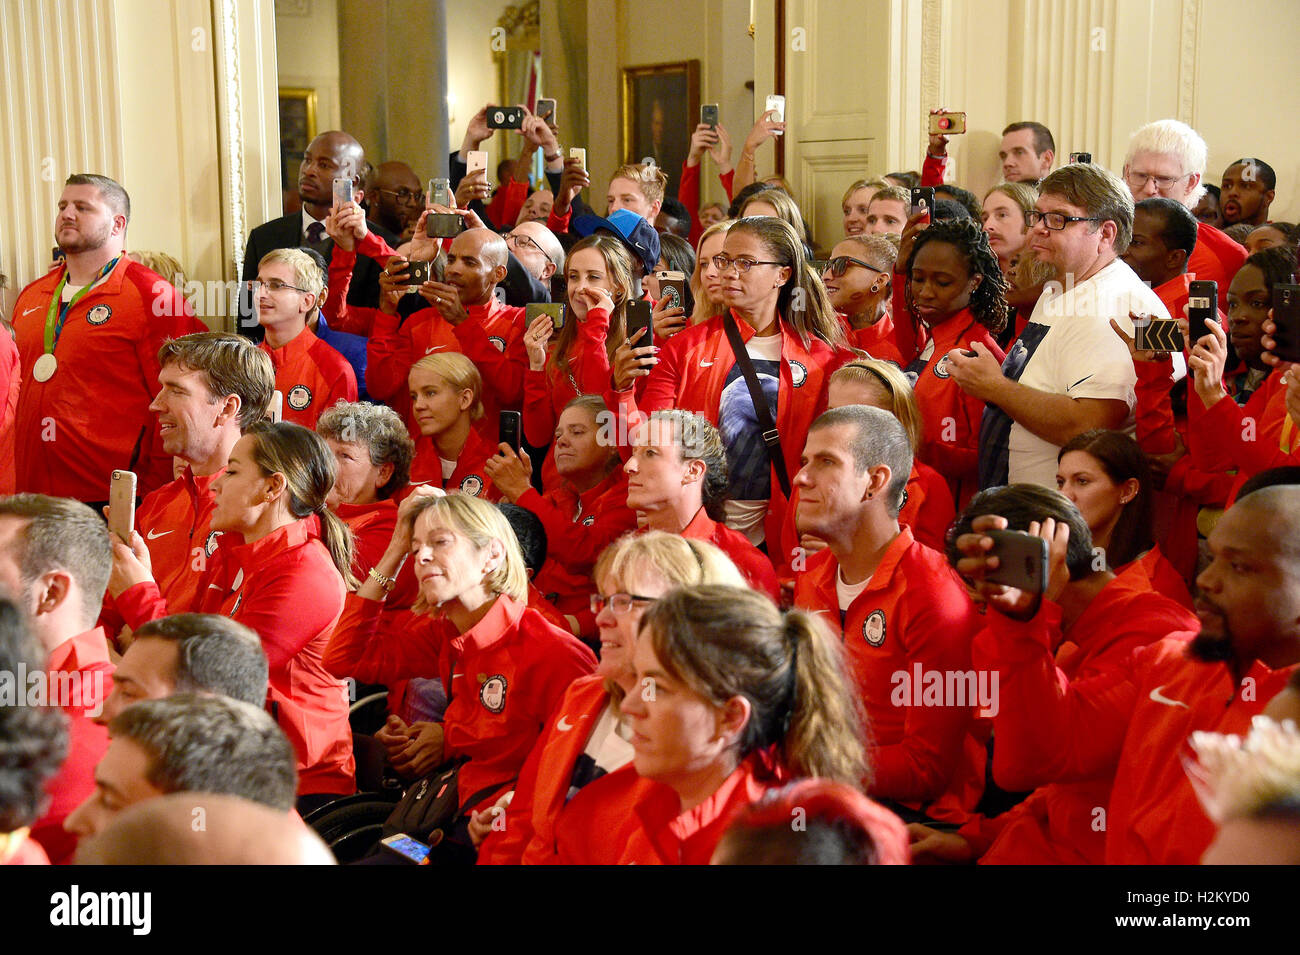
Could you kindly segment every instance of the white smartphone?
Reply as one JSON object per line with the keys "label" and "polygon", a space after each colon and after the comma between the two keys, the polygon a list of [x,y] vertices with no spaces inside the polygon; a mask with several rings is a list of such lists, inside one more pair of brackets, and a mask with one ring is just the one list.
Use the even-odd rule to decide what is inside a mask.
{"label": "white smartphone", "polygon": [[572,147],[569,153],[569,157],[579,159],[584,170],[585,171],[587,167],[586,158],[586,149],[581,147]]}
{"label": "white smartphone", "polygon": [[267,415],[271,423],[276,424],[281,423],[283,415],[283,407],[284,397],[283,392],[279,390],[275,390],[268,408]]}
{"label": "white smartphone", "polygon": [[353,201],[353,181],[349,178],[335,178],[333,181],[333,206],[336,208]]}
{"label": "white smartphone", "polygon": [[486,151],[478,150],[472,150],[467,152],[467,176],[477,171],[487,171],[488,155]]}
{"label": "white smartphone", "polygon": [[785,123],[785,96],[772,94],[767,96],[765,111],[775,111],[775,115],[771,117],[772,121]]}
{"label": "white smartphone", "polygon": [[110,509],[109,518],[109,529],[129,546],[134,528],[137,477],[134,472],[123,470],[114,470],[111,476],[109,502]]}

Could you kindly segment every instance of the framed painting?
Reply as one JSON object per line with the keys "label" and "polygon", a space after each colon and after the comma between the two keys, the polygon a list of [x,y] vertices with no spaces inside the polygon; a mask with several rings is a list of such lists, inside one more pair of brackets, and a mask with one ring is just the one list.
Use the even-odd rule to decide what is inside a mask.
{"label": "framed painting", "polygon": [[622,73],[621,96],[621,133],[620,152],[624,162],[640,162],[651,158],[669,177],[667,194],[675,196],[682,166],[689,150],[690,138],[698,122],[700,101],[698,59],[678,62],[623,68]]}

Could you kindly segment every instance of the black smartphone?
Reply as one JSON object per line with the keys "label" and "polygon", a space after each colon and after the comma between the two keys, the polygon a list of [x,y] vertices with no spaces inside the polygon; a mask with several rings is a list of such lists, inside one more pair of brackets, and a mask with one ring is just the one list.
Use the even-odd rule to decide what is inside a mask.
{"label": "black smartphone", "polygon": [[718,104],[703,104],[700,108],[700,123],[716,128],[718,124],[719,109]]}
{"label": "black smartphone", "polygon": [[1077,163],[1088,164],[1092,164],[1092,154],[1089,152],[1072,152],[1069,156],[1069,164]]}
{"label": "black smartphone", "polygon": [[499,416],[499,441],[508,444],[517,454],[521,448],[521,413],[516,411],[500,411]]}
{"label": "black smartphone", "polygon": [[563,327],[565,319],[565,306],[561,303],[528,303],[525,307],[526,324],[530,325],[539,316],[545,314],[551,317],[553,331],[559,332]]}
{"label": "black smartphone", "polygon": [[627,302],[626,315],[626,321],[629,341],[634,348],[653,345],[652,318],[652,308],[649,302],[639,299]]}
{"label": "black smartphone", "polygon": [[1189,283],[1188,316],[1189,333],[1195,337],[1200,337],[1209,321],[1218,321],[1217,310],[1218,299],[1217,282],[1205,280],[1196,280]]}
{"label": "black smartphone", "polygon": [[426,236],[434,238],[450,238],[458,235],[465,230],[464,218],[461,214],[449,213],[431,213],[426,216]]}
{"label": "black smartphone", "polygon": [[434,262],[428,261],[422,261],[412,260],[407,263],[408,278],[406,282],[407,286],[417,287],[429,281],[436,279],[433,269]]}
{"label": "black smartphone", "polygon": [[1170,319],[1149,319],[1144,322],[1134,322],[1134,347],[1139,350],[1169,353],[1184,351],[1185,340],[1176,320]]}
{"label": "black smartphone", "polygon": [[1273,319],[1277,329],[1273,336],[1276,346],[1272,353],[1282,360],[1290,362],[1300,362],[1300,284],[1276,284],[1273,288]]}
{"label": "black smartphone", "polygon": [[491,129],[522,129],[523,113],[521,108],[516,106],[487,106],[487,126]]}
{"label": "black smartphone", "polygon": [[911,215],[914,216],[920,213],[931,214],[933,209],[935,193],[934,187],[915,187],[910,190],[911,200]]}
{"label": "black smartphone", "polygon": [[1044,593],[1049,575],[1049,543],[1042,538],[1024,532],[1005,530],[995,530],[984,533],[995,541],[990,555],[999,557],[999,567],[985,574],[985,580],[1033,593]]}

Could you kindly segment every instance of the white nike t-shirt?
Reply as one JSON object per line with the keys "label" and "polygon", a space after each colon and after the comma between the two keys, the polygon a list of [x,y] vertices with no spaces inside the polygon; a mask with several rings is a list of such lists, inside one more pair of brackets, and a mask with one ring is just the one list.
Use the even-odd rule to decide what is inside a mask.
{"label": "white nike t-shirt", "polygon": [[852,585],[845,583],[842,573],[842,568],[837,568],[836,579],[836,588],[839,607],[842,613],[846,613],[858,596],[865,591],[871,580],[870,574],[860,582]]}

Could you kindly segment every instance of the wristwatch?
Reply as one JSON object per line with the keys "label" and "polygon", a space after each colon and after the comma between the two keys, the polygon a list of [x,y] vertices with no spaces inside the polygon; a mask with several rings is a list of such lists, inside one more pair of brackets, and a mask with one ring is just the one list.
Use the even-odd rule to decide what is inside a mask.
{"label": "wristwatch", "polygon": [[394,588],[396,581],[396,577],[387,577],[378,572],[377,567],[371,567],[368,574],[369,579],[377,583],[386,594],[391,593]]}

